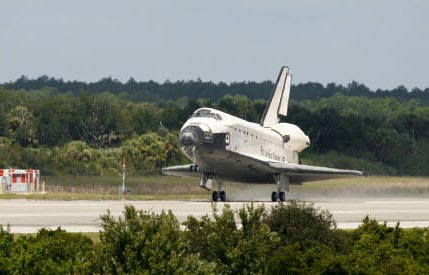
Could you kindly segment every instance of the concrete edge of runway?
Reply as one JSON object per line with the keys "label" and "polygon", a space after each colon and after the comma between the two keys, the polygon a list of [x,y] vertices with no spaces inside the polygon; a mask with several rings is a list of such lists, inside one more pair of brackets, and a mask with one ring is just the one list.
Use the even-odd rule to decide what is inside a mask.
{"label": "concrete edge of runway", "polygon": [[[13,200],[1,200],[0,205],[0,222],[5,230],[9,224],[11,233],[35,233],[42,228],[53,229],[60,227],[68,232],[80,232],[95,233],[101,230],[101,221],[100,216],[106,214],[108,210],[116,218],[123,216],[124,205],[132,205],[138,209],[151,211],[158,213],[164,210],[171,209],[180,223],[184,222],[188,216],[193,216],[198,219],[206,215],[212,218],[212,204],[208,202],[184,201],[51,201]],[[339,229],[353,229],[358,227],[366,216],[377,220],[381,225],[386,221],[388,227],[394,227],[399,220],[401,228],[429,227],[429,199],[416,199],[404,198],[397,200],[350,200],[339,201],[327,199],[313,202],[315,207],[321,210],[326,210],[331,213]],[[236,211],[246,204],[242,202],[228,202],[232,210]],[[268,209],[276,203],[255,203],[255,205],[264,205]],[[218,203],[218,209],[222,211],[224,203]],[[237,226],[240,227],[240,220],[236,217]]]}
{"label": "concrete edge of runway", "polygon": [[[86,225],[82,226],[72,225],[52,225],[43,227],[37,226],[10,226],[10,233],[17,234],[33,234],[38,232],[42,228],[54,230],[59,227],[67,232],[72,233],[97,233],[102,230],[101,226],[94,226]],[[429,227],[429,221],[406,221],[404,222],[400,222],[400,227],[406,229],[420,227]],[[341,222],[336,224],[338,229],[350,230],[358,228],[363,222]],[[391,227],[395,227],[398,221],[386,221],[387,226]],[[379,224],[384,224],[384,220],[383,222],[379,222]],[[183,226],[182,229],[186,229]]]}

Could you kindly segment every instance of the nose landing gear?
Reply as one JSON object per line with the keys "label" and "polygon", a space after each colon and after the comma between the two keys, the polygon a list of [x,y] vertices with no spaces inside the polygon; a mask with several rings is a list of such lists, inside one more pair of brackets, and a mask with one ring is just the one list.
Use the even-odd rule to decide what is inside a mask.
{"label": "nose landing gear", "polygon": [[208,190],[212,189],[211,185],[207,186],[207,182],[214,179],[216,181],[217,187],[217,191],[213,191],[212,194],[212,201],[215,202],[219,201],[224,202],[226,201],[226,192],[222,190],[222,186],[223,182],[221,178],[219,176],[209,173],[203,172],[200,179],[199,186]]}

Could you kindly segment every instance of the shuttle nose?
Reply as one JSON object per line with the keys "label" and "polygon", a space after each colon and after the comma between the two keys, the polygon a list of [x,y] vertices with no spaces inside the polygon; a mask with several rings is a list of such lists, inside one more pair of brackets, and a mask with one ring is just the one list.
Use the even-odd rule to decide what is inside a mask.
{"label": "shuttle nose", "polygon": [[185,132],[181,135],[180,142],[183,145],[188,146],[190,145],[194,145],[198,143],[198,139],[197,138],[192,132],[188,131],[186,132]]}
{"label": "shuttle nose", "polygon": [[182,130],[179,136],[179,141],[180,145],[187,146],[197,145],[202,143],[204,138],[204,133],[202,129],[200,127],[196,126],[189,126]]}

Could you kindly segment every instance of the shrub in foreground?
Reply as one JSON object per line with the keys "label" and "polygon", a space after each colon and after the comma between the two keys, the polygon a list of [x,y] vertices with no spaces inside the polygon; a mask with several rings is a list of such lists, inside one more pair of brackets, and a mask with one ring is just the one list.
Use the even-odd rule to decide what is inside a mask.
{"label": "shrub in foreground", "polygon": [[158,214],[148,211],[138,211],[132,206],[126,206],[123,217],[114,217],[109,213],[102,216],[102,229],[99,242],[94,243],[89,239],[79,234],[72,234],[60,229],[54,230],[41,229],[35,236],[14,237],[7,229],[0,228],[0,274],[424,274],[429,273],[429,229],[401,229],[398,224],[393,228],[366,217],[359,229],[347,231],[337,230],[331,215],[327,212],[314,208],[312,204],[297,202],[291,202],[286,204],[279,204],[268,211],[262,206],[256,207],[251,203],[236,211],[226,204],[221,212],[213,204],[213,215],[207,215],[199,219],[190,216],[182,226],[171,211]]}
{"label": "shrub in foreground", "polygon": [[312,247],[314,244],[321,243],[331,247],[338,246],[339,239],[336,228],[336,224],[331,214],[325,210],[319,210],[309,203],[295,201],[291,201],[286,204],[281,203],[271,209],[271,212],[266,216],[265,221],[273,231],[278,233],[281,239],[282,245],[288,245],[298,243],[302,249],[306,249]]}
{"label": "shrub in foreground", "polygon": [[[34,236],[24,236],[16,239],[8,252],[9,258],[2,257],[2,261],[8,263],[7,268],[2,270],[2,274],[68,274],[81,273],[86,269],[86,265],[93,249],[93,243],[89,238],[80,234],[68,233],[59,228],[55,230],[42,229]],[[10,237],[2,232],[1,234],[10,241]]]}
{"label": "shrub in foreground", "polygon": [[188,247],[186,239],[183,238],[183,234],[180,228],[180,224],[171,211],[158,214],[148,211],[138,211],[132,206],[125,206],[124,217],[120,217],[116,219],[109,213],[101,217],[102,221],[102,230],[100,233],[100,242],[96,251],[90,273],[107,274],[179,274],[201,273],[203,271],[214,271],[215,265],[209,263],[198,259],[197,255],[187,254]]}

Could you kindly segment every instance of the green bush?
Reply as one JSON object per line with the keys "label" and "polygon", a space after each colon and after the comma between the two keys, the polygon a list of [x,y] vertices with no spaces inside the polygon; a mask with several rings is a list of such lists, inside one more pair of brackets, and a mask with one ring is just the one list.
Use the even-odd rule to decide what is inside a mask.
{"label": "green bush", "polygon": [[213,221],[209,216],[205,216],[199,221],[193,217],[188,217],[188,219],[184,224],[187,228],[184,233],[189,243],[189,249],[190,253],[197,253],[203,259],[207,261],[216,263],[218,272],[226,274],[253,274],[262,273],[266,267],[267,255],[278,247],[279,239],[276,233],[270,231],[268,226],[262,221],[265,214],[265,207],[259,207],[255,208],[253,204],[248,204],[237,212],[241,223],[241,228],[237,228],[236,222],[234,218],[235,214],[228,204],[224,206],[222,213],[218,213],[218,209],[213,204]]}
{"label": "green bush", "polygon": [[171,211],[158,214],[147,211],[138,211],[132,206],[125,206],[124,218],[115,219],[112,215],[108,214],[101,217],[102,221],[102,230],[100,233],[100,242],[97,248],[93,261],[91,273],[108,274],[179,274],[200,273],[213,270],[214,265],[201,261],[195,255],[186,255],[187,247],[187,243],[183,238],[183,234],[180,228],[180,224],[174,216]]}
{"label": "green bush", "polygon": [[2,225],[0,228],[0,274],[7,274],[10,265],[10,261],[11,251],[13,247],[13,236],[10,232],[10,228],[8,226],[5,230]]}
{"label": "green bush", "polygon": [[11,250],[9,264],[7,273],[18,274],[69,274],[80,273],[86,269],[86,264],[90,256],[93,249],[93,243],[89,238],[79,234],[68,233],[59,228],[54,230],[41,229],[36,236],[20,237],[15,241]]}
{"label": "green bush", "polygon": [[294,201],[291,201],[286,204],[281,203],[271,208],[271,212],[266,216],[265,221],[270,227],[272,231],[277,232],[281,239],[283,245],[298,243],[302,249],[306,249],[318,243],[324,244],[331,247],[338,247],[342,245],[337,231],[335,222],[332,216],[328,211],[316,209],[311,203],[307,203]]}
{"label": "green bush", "polygon": [[126,206],[122,217],[115,218],[109,213],[102,216],[102,229],[99,242],[94,243],[84,235],[67,233],[59,228],[55,230],[42,229],[34,236],[14,237],[7,228],[0,227],[0,274],[425,274],[429,273],[429,228],[419,229],[401,229],[398,224],[393,228],[366,217],[359,228],[349,231],[337,230],[332,217],[328,212],[317,209],[311,204],[292,201],[287,204],[279,204],[268,211],[262,206],[256,207],[251,203],[236,211],[226,204],[221,212],[213,204],[213,214],[200,218],[190,217],[181,225],[171,211],[158,214],[148,211],[139,211],[131,206]]}

